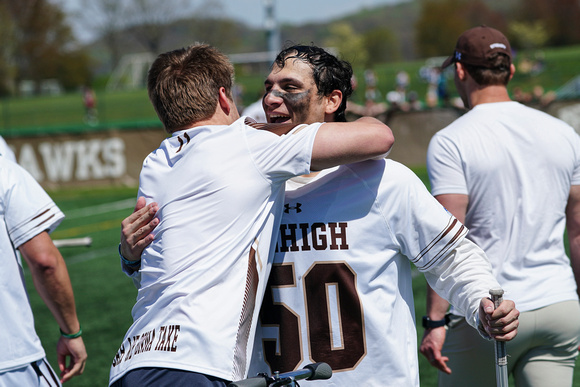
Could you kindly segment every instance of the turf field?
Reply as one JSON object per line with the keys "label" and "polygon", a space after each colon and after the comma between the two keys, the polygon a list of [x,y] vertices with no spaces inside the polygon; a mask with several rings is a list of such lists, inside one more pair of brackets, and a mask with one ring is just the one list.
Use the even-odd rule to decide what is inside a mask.
{"label": "turf field", "polygon": [[[120,223],[133,209],[137,188],[115,188],[113,189],[67,190],[49,192],[67,217],[52,235],[54,239],[62,239],[89,236],[93,239],[92,247],[72,247],[60,249],[67,263],[75,294],[78,313],[84,332],[83,336],[89,357],[84,375],[71,379],[66,385],[70,387],[83,386],[90,387],[107,385],[109,368],[113,357],[127,329],[131,323],[131,309],[135,299],[136,291],[132,283],[121,271],[117,252],[120,230]],[[37,332],[40,336],[50,362],[56,370],[58,369],[55,352],[55,348],[59,335],[58,326],[32,286],[32,279],[26,270],[26,279],[34,312]],[[420,319],[425,311],[425,279],[421,276],[417,276],[414,281],[417,319],[420,327]],[[422,386],[428,387],[436,386],[436,373],[420,355],[419,357]],[[426,182],[425,168],[416,169],[417,174]],[[580,372],[576,372],[574,386],[580,387]],[[302,386],[307,387],[309,382],[303,382]],[[418,332],[422,336],[422,327]]]}

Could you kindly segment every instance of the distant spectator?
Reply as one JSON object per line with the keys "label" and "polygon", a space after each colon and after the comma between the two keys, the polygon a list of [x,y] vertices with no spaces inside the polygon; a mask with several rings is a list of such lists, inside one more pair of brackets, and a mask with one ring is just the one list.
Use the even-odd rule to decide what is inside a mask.
{"label": "distant spectator", "polygon": [[512,96],[514,100],[521,103],[526,104],[530,103],[531,99],[532,99],[532,95],[529,93],[524,92],[520,87],[514,87],[512,91]]}
{"label": "distant spectator", "polygon": [[427,107],[432,108],[436,107],[438,105],[439,101],[438,91],[440,70],[439,68],[430,66],[424,66],[419,70],[419,74],[422,80],[428,83],[425,99]]}
{"label": "distant spectator", "polygon": [[404,98],[400,92],[396,91],[391,91],[387,93],[386,99],[389,105],[391,110],[402,110],[405,103],[405,102]]}
{"label": "distant spectator", "polygon": [[545,93],[544,88],[540,85],[535,85],[533,89],[530,103],[537,105],[541,107],[545,106],[552,102],[556,98],[556,94],[553,92],[549,92]]}
{"label": "distant spectator", "polygon": [[93,89],[86,85],[83,89],[83,102],[85,109],[85,122],[91,124],[95,124],[98,122],[97,111],[97,104],[96,95]]}
{"label": "distant spectator", "polygon": [[378,102],[381,98],[381,94],[377,87],[377,78],[375,73],[372,69],[368,69],[364,71],[365,85],[365,99],[367,105],[372,105]]}
{"label": "distant spectator", "polygon": [[423,105],[421,101],[420,102],[419,97],[417,92],[413,90],[408,93],[407,106],[409,111],[418,111],[423,109]]}
{"label": "distant spectator", "polygon": [[406,96],[408,85],[409,87],[410,79],[409,75],[406,71],[402,70],[396,74],[396,78],[395,82],[396,84],[396,91],[402,96],[402,100],[405,101],[407,96]]}

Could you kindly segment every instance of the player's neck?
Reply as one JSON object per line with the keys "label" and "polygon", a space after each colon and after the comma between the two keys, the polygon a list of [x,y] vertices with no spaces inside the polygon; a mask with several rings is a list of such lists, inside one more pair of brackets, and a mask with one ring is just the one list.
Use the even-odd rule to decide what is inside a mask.
{"label": "player's neck", "polygon": [[488,103],[506,102],[511,101],[506,87],[499,85],[492,86],[488,86],[477,90],[472,91],[469,96],[469,101],[470,109],[478,105]]}

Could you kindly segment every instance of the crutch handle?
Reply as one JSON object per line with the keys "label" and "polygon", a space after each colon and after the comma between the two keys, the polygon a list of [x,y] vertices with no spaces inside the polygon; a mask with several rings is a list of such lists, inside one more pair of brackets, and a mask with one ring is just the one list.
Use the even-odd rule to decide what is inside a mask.
{"label": "crutch handle", "polygon": [[[507,359],[507,352],[505,342],[495,341],[495,351],[496,373],[496,381],[498,387],[508,387]],[[494,288],[489,291],[491,298],[494,303],[494,309],[499,307],[503,300],[503,296],[504,292],[502,288]]]}

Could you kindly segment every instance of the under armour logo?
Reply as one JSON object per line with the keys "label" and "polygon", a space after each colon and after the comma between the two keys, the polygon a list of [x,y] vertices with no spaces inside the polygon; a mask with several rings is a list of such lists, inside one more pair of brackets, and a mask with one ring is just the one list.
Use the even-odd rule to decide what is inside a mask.
{"label": "under armour logo", "polygon": [[461,59],[461,53],[460,53],[456,51],[455,54],[455,59],[456,61],[460,61]]}
{"label": "under armour logo", "polygon": [[298,213],[302,212],[301,207],[302,203],[296,203],[296,205],[295,206],[291,206],[288,203],[284,205],[284,212],[289,214],[290,210],[294,210]]}

